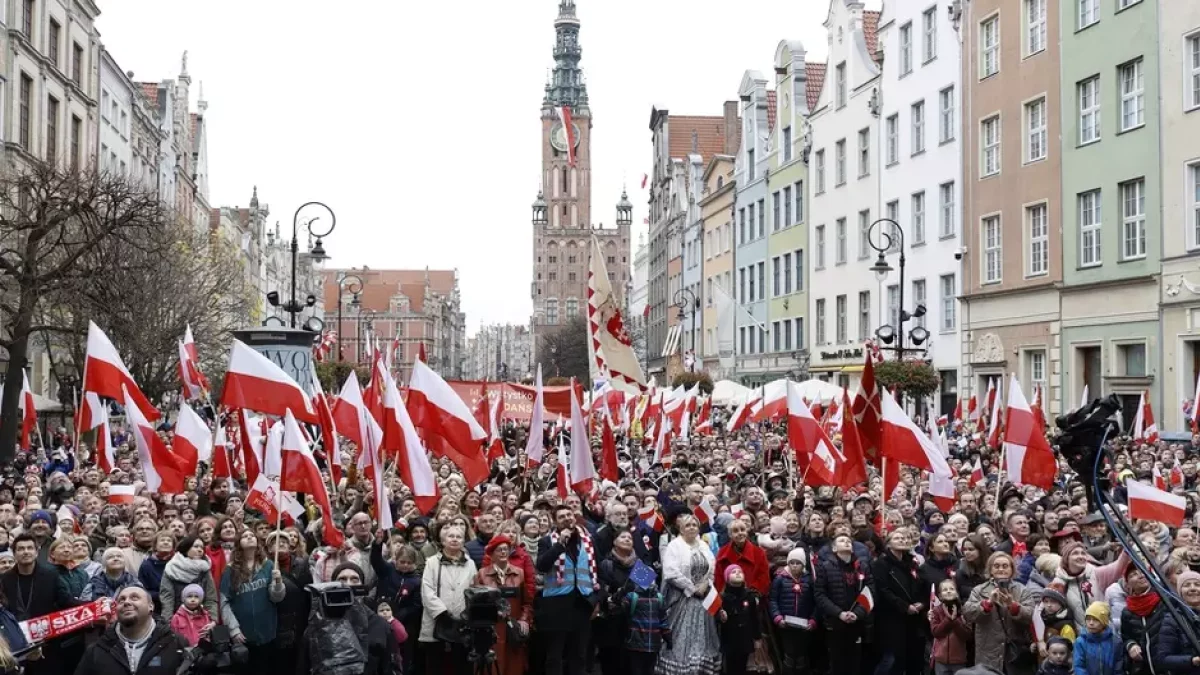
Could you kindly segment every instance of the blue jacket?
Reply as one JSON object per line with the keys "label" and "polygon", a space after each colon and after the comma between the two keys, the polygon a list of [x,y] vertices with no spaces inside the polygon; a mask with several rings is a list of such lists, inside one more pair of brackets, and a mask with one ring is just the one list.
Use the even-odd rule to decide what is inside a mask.
{"label": "blue jacket", "polygon": [[14,614],[5,607],[0,607],[0,637],[4,638],[12,652],[17,652],[28,646],[28,642]]}
{"label": "blue jacket", "polygon": [[1074,661],[1075,675],[1122,675],[1124,651],[1119,639],[1109,626],[1100,633],[1096,634],[1086,631],[1075,640]]}
{"label": "blue jacket", "polygon": [[407,574],[401,572],[383,558],[381,542],[372,543],[370,551],[370,563],[376,574],[377,598],[388,603],[392,609],[394,617],[408,628],[414,625],[419,625],[423,611],[421,592],[422,576],[415,571]]}
{"label": "blue jacket", "polygon": [[138,585],[137,579],[127,571],[123,571],[117,579],[111,579],[103,569],[95,574],[84,588],[81,599],[88,602],[104,597],[115,599],[116,595],[126,587]]}
{"label": "blue jacket", "polygon": [[[811,576],[806,573],[798,580],[794,579],[785,567],[778,571],[771,584],[769,602],[770,613],[772,621],[779,623],[785,616],[790,616],[814,620],[815,603],[813,586]],[[801,586],[799,593],[794,589],[797,585]]]}
{"label": "blue jacket", "polygon": [[235,590],[232,586],[232,568],[227,566],[222,575],[219,592],[224,602],[222,606],[223,618],[226,608],[231,611],[243,636],[249,645],[258,646],[269,644],[276,636],[278,618],[276,608],[270,597],[270,587],[273,565],[272,560],[266,560],[251,579],[239,585]]}
{"label": "blue jacket", "polygon": [[151,592],[151,596],[157,601],[162,578],[168,560],[159,559],[156,555],[151,554],[143,562],[138,572],[138,580],[142,586]]}
{"label": "blue jacket", "polygon": [[1192,666],[1191,659],[1198,655],[1191,648],[1183,632],[1171,614],[1167,612],[1163,620],[1161,629],[1156,637],[1154,659],[1161,673],[1165,667],[1165,672],[1188,675],[1200,675],[1200,667]]}

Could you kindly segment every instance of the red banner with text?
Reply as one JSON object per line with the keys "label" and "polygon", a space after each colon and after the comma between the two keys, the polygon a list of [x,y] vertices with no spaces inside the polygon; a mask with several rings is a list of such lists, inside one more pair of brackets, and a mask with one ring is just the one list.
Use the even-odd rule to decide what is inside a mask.
{"label": "red banner with text", "polygon": [[[536,387],[511,383],[487,382],[487,386],[489,397],[504,395],[504,418],[527,423],[531,419],[536,392]],[[561,414],[565,418],[569,418],[571,411],[570,386],[549,387],[544,385],[543,390],[544,396],[545,422],[553,422],[556,415]],[[448,381],[448,383],[467,404],[472,411],[481,397],[484,384],[482,381]],[[583,405],[583,388],[577,381],[576,392]]]}

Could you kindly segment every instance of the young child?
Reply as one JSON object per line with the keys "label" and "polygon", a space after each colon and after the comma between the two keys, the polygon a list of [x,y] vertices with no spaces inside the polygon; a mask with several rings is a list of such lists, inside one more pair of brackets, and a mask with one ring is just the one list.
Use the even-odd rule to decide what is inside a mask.
{"label": "young child", "polygon": [[935,675],[951,675],[968,666],[968,650],[973,638],[973,626],[964,619],[962,612],[962,604],[957,591],[957,584],[953,577],[940,582],[935,589],[939,603],[930,610],[929,618],[933,639],[931,654]]}
{"label": "young child", "polygon": [[175,612],[170,622],[171,630],[186,640],[190,647],[196,647],[200,639],[202,631],[212,623],[211,618],[203,606],[204,592],[201,586],[197,584],[190,584],[182,590],[182,604]]}
{"label": "young child", "polygon": [[406,643],[408,638],[408,633],[404,625],[393,616],[392,607],[386,602],[380,601],[377,607],[377,614],[387,622],[391,629],[395,638],[397,647],[395,652],[392,656],[395,672],[403,672],[403,647]]}
{"label": "young child", "polygon": [[1059,636],[1053,636],[1048,639],[1046,647],[1047,655],[1039,668],[1038,675],[1072,675],[1073,671],[1072,652],[1072,643],[1063,637]]}
{"label": "young child", "polygon": [[629,622],[625,645],[630,665],[630,675],[653,675],[657,662],[659,652],[663,645],[670,647],[672,643],[671,630],[667,620],[667,614],[663,596],[659,592],[656,584],[652,583],[645,587],[634,586],[634,590],[627,594],[622,604],[628,608]]}
{"label": "young child", "polygon": [[725,590],[721,598],[721,609],[719,616],[721,623],[721,646],[727,675],[745,675],[749,658],[754,651],[755,643],[761,636],[758,618],[758,596],[746,588],[744,571],[739,565],[733,564],[725,569]]}
{"label": "young child", "polygon": [[[404,545],[397,554],[395,567],[396,571],[395,579],[398,589],[394,597],[386,600],[391,607],[394,619],[402,624],[408,635],[419,635],[423,611],[421,592],[422,577],[418,569],[420,557],[416,548],[410,545]],[[416,645],[417,639],[404,643],[402,651],[405,663],[412,667],[417,667]]]}
{"label": "young child", "polygon": [[[1060,583],[1053,583],[1043,590],[1040,614],[1044,629],[1042,635],[1035,635],[1036,642],[1035,647],[1039,660],[1045,660],[1050,638],[1060,636],[1073,645],[1077,636],[1066,599],[1062,592]],[[1035,627],[1039,622],[1034,621]]]}
{"label": "young child", "polygon": [[810,632],[816,629],[814,591],[810,576],[806,573],[807,557],[803,548],[797,548],[789,552],[786,566],[777,572],[770,589],[769,606],[772,621],[778,627],[783,660],[782,667],[783,675],[794,675],[808,670],[807,656],[810,648]]}
{"label": "young child", "polygon": [[1110,617],[1110,608],[1106,602],[1097,601],[1089,605],[1085,613],[1085,622],[1086,632],[1076,639],[1074,654],[1074,668],[1076,675],[1120,675],[1123,671],[1124,650],[1119,639],[1109,625]]}

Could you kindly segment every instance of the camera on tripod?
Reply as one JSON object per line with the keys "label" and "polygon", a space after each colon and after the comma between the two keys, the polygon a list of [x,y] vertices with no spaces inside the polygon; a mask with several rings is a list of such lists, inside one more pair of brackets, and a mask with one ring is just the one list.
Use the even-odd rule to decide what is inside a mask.
{"label": "camera on tripod", "polygon": [[1102,451],[1101,445],[1106,436],[1113,437],[1120,431],[1117,416],[1121,408],[1121,402],[1115,393],[1105,398],[1096,400],[1081,408],[1058,417],[1055,425],[1062,431],[1055,441],[1061,454],[1086,487],[1090,511],[1096,510],[1098,502],[1095,495],[1095,489],[1107,489],[1107,477],[1101,476],[1101,486],[1094,485],[1093,472],[1098,452]]}
{"label": "camera on tripod", "polygon": [[516,589],[502,589],[480,586],[471,586],[464,593],[466,608],[464,617],[466,625],[464,629],[469,659],[475,666],[475,673],[489,672],[489,666],[495,662],[495,655],[493,648],[497,639],[495,628],[497,624],[507,613],[507,604],[504,600],[506,591],[516,592]]}

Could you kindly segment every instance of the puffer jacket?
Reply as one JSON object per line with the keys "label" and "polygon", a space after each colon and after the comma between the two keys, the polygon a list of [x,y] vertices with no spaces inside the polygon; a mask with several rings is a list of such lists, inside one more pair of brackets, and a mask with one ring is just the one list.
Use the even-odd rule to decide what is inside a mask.
{"label": "puffer jacket", "polygon": [[[1200,655],[1192,649],[1183,631],[1168,611],[1162,622],[1162,628],[1158,635],[1158,640],[1155,644],[1154,658],[1156,663],[1162,665],[1168,673],[1184,675],[1200,675],[1200,667],[1193,665],[1192,659]],[[1165,670],[1157,670],[1161,673]]]}
{"label": "puffer jacket", "polygon": [[974,635],[973,626],[966,621],[960,608],[956,615],[952,618],[944,605],[939,604],[930,611],[929,616],[930,627],[933,638],[931,656],[933,663],[949,665],[964,665],[968,663],[968,650]]}
{"label": "puffer jacket", "polygon": [[813,581],[811,576],[804,574],[798,579],[794,578],[786,567],[778,571],[770,586],[769,607],[772,621],[777,624],[783,623],[785,617],[791,616],[816,621]]}
{"label": "puffer jacket", "polygon": [[1106,626],[1100,633],[1085,632],[1075,640],[1074,661],[1076,675],[1118,675],[1122,673],[1124,652],[1120,641],[1111,628]]}
{"label": "puffer jacket", "polygon": [[101,571],[93,576],[84,588],[81,599],[88,602],[104,597],[114,599],[119,592],[126,587],[139,584],[137,579],[127,571],[122,573],[115,579],[110,578],[105,572]]}
{"label": "puffer jacket", "polygon": [[1126,659],[1126,675],[1161,675],[1166,672],[1166,667],[1156,661],[1158,648],[1165,618],[1169,613],[1161,601],[1146,617],[1138,616],[1127,607],[1122,611],[1121,630],[1120,635],[1126,657],[1130,647],[1136,644],[1141,647],[1142,655],[1141,660]]}
{"label": "puffer jacket", "polygon": [[[830,630],[861,630],[869,615],[865,608],[856,601],[862,590],[873,585],[870,567],[852,556],[849,562],[844,562],[835,555],[832,559],[820,559],[816,567],[816,575],[814,583],[814,595],[819,621]],[[855,623],[847,624],[840,619],[840,614],[845,611],[853,611],[859,618]]]}
{"label": "puffer jacket", "polygon": [[171,631],[167,623],[157,621],[137,664],[130,664],[123,639],[117,635],[118,625],[110,626],[103,634],[98,641],[87,649],[75,672],[94,675],[174,675],[184,662],[187,645],[183,638]]}
{"label": "puffer jacket", "polygon": [[[926,633],[928,625],[925,614],[929,600],[929,587],[922,582],[917,564],[910,552],[898,558],[889,551],[880,556],[875,562],[872,569],[876,604],[875,609],[878,641],[887,644],[910,641],[915,635]],[[907,612],[912,604],[920,604],[922,610],[914,614]]]}

